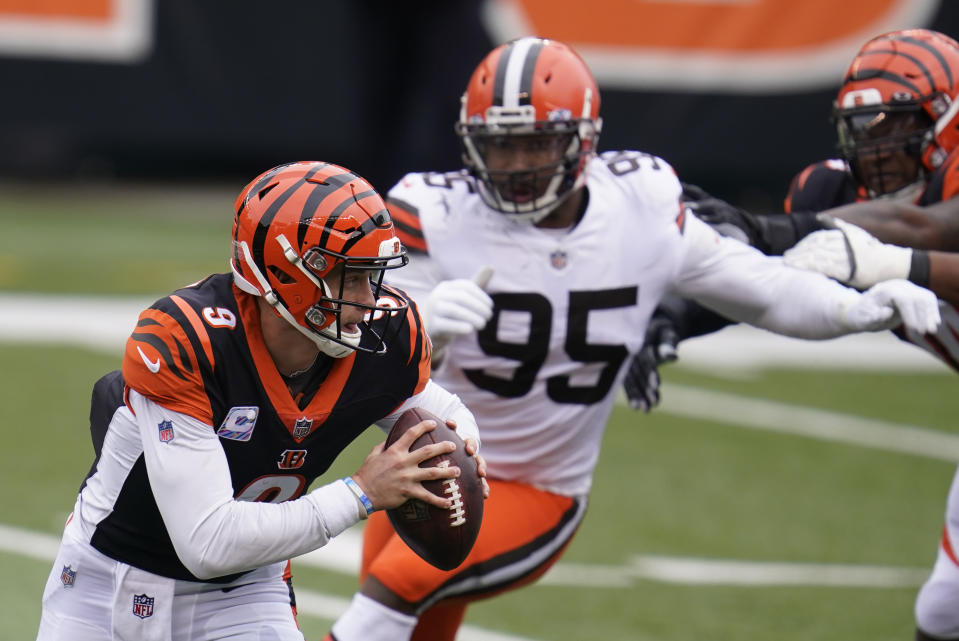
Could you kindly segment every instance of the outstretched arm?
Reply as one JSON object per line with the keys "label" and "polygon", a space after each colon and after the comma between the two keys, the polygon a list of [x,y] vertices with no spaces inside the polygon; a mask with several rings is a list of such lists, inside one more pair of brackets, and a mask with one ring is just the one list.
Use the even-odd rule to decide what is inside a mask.
{"label": "outstretched arm", "polygon": [[929,288],[940,298],[955,305],[959,306],[959,253],[935,251],[929,251]]}
{"label": "outstretched arm", "polygon": [[770,255],[780,255],[809,234],[826,227],[821,223],[823,216],[844,220],[863,228],[881,241],[907,247],[945,251],[959,251],[959,196],[926,206],[880,200],[853,203],[818,212],[796,212],[788,214],[753,214],[712,196],[694,185],[684,184],[683,198],[698,217],[715,228],[722,234],[736,237]]}
{"label": "outstretched arm", "polygon": [[821,272],[839,281],[860,289],[865,289],[885,280],[894,279],[908,279],[930,289],[940,298],[954,304],[959,304],[959,253],[909,248],[882,242],[863,229],[844,220],[824,218],[832,228],[814,233],[786,252],[784,260],[790,266]]}
{"label": "outstretched arm", "polygon": [[889,329],[900,321],[922,333],[937,329],[940,320],[936,298],[931,292],[901,280],[881,284],[862,294],[829,279],[783,265],[781,259],[765,257],[756,250],[732,239],[724,238],[695,217],[687,220],[685,233],[686,255],[677,288],[681,295],[691,297],[725,316],[782,334],[806,339],[825,339],[856,332]]}
{"label": "outstretched arm", "polygon": [[948,251],[959,251],[959,198],[952,198],[925,207],[877,200],[846,205],[822,212],[836,218],[848,221],[869,232],[881,241],[907,247]]}
{"label": "outstretched arm", "polygon": [[754,214],[709,194],[696,185],[683,183],[682,202],[700,218],[722,235],[735,238],[756,248],[766,255],[780,255],[802,238],[812,232],[822,228],[813,212],[803,212],[790,215],[774,214]]}

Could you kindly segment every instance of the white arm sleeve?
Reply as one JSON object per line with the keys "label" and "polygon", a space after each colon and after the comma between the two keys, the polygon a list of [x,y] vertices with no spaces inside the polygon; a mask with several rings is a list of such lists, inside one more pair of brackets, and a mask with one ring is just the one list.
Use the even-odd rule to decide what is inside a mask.
{"label": "white arm sleeve", "polygon": [[456,432],[464,441],[468,438],[474,438],[478,448],[481,441],[478,427],[475,418],[471,412],[462,402],[459,397],[429,379],[423,391],[408,399],[391,414],[378,421],[377,425],[387,432],[391,429],[402,413],[413,407],[422,407],[445,420],[450,419],[455,420],[457,425]]}
{"label": "white arm sleeve", "polygon": [[[188,570],[202,580],[252,569],[314,550],[362,518],[358,502],[346,484],[339,480],[316,489],[302,497],[282,503],[264,503],[235,500],[227,460],[213,428],[192,417],[168,410],[131,390],[128,399],[136,416],[152,492],[177,554]],[[159,441],[157,426],[163,420],[172,421],[174,438],[168,442]]]}
{"label": "white arm sleeve", "polygon": [[844,312],[858,301],[860,294],[820,274],[786,267],[780,257],[769,257],[742,242],[721,236],[695,216],[688,215],[685,230],[687,252],[675,287],[679,293],[695,300],[729,318],[788,336],[809,339],[827,339],[857,331],[845,321]]}

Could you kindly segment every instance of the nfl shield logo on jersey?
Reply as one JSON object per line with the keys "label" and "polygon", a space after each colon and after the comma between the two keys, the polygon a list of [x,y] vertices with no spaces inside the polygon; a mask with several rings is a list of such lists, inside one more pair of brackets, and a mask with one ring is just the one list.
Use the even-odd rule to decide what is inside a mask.
{"label": "nfl shield logo on jersey", "polygon": [[75,583],[76,577],[76,571],[72,569],[69,565],[63,567],[60,577],[60,579],[64,587],[73,587]]}
{"label": "nfl shield logo on jersey", "polygon": [[160,442],[166,443],[172,441],[174,437],[172,422],[168,420],[158,423],[158,433]]}
{"label": "nfl shield logo on jersey", "polygon": [[154,598],[144,594],[134,595],[133,594],[132,613],[136,616],[142,619],[152,616],[153,612]]}
{"label": "nfl shield logo on jersey", "polygon": [[299,440],[306,437],[309,433],[311,431],[313,420],[309,418],[304,417],[297,420],[295,423],[292,435],[294,439]]}
{"label": "nfl shield logo on jersey", "polygon": [[550,262],[552,267],[558,270],[564,269],[568,263],[568,254],[563,250],[554,250],[550,256]]}

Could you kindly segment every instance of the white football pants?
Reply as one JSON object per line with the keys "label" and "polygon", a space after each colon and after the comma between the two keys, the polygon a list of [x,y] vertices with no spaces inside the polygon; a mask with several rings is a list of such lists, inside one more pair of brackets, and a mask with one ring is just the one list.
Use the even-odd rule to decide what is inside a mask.
{"label": "white football pants", "polygon": [[42,612],[37,641],[211,641],[228,638],[232,641],[303,641],[292,611],[288,585],[283,579],[285,561],[251,571],[231,583],[219,584],[173,580],[146,572],[106,557],[85,542],[71,539],[68,527],[43,594]]}

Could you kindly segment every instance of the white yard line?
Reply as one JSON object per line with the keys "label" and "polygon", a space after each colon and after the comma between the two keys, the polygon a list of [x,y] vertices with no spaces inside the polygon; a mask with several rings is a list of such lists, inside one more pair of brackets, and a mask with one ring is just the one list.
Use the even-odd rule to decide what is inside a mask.
{"label": "white yard line", "polygon": [[924,350],[897,338],[891,332],[863,333],[822,341],[813,341],[786,337],[745,325],[733,325],[711,334],[683,341],[679,347],[679,365],[709,372],[737,372],[752,376],[764,368],[775,367],[795,369],[839,369],[853,371],[938,372],[951,372],[947,366]]}
{"label": "white yard line", "polygon": [[916,426],[886,422],[875,419],[866,419],[851,415],[758,399],[674,384],[667,383],[663,386],[661,406],[654,411],[685,417],[755,429],[792,434],[949,461],[959,461],[959,436]]}
{"label": "white yard line", "polygon": [[857,588],[912,588],[920,586],[930,574],[930,568],[914,568],[862,565],[834,564],[812,564],[664,557],[637,556],[632,558],[626,570],[633,576],[649,580],[688,585],[789,586],[817,586]]}
{"label": "white yard line", "polygon": [[[640,580],[693,585],[760,586],[821,586],[863,588],[918,587],[928,574],[929,569],[883,566],[836,564],[808,564],[638,555],[625,560],[622,565],[604,565],[560,562],[539,581],[544,586],[617,589],[630,587]],[[353,576],[357,574],[359,563],[361,528],[354,528],[344,532],[328,545],[316,551],[294,559],[294,565],[308,566]],[[55,558],[59,542],[58,538],[47,534],[0,524],[0,551],[48,562]],[[305,612],[326,618],[335,618],[346,606],[345,600],[298,588],[297,595],[304,594],[312,605]],[[508,640],[519,638],[504,636],[483,638]]]}
{"label": "white yard line", "polygon": [[60,538],[43,533],[7,525],[0,524],[0,551],[24,557],[47,562],[52,562],[56,557],[60,542]]}
{"label": "white yard line", "polygon": [[153,299],[143,299],[27,294],[0,293],[0,339],[10,342],[66,344],[107,351],[121,356],[125,339],[132,332],[140,311],[152,304]]}
{"label": "white yard line", "polygon": [[[710,335],[684,341],[680,347],[681,366],[710,371],[727,371],[752,372],[770,366],[809,368],[862,370],[893,369],[897,371],[947,371],[943,364],[922,350],[901,341],[888,332],[862,334],[825,341],[807,341],[783,337],[743,325],[735,325]],[[133,330],[139,312],[154,301],[148,297],[98,297],[0,292],[0,340],[12,342],[39,342],[77,345],[121,353],[125,339]]]}

